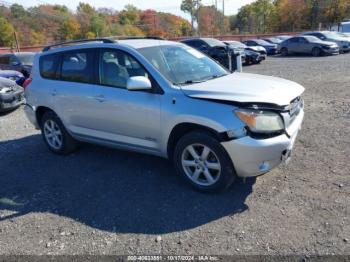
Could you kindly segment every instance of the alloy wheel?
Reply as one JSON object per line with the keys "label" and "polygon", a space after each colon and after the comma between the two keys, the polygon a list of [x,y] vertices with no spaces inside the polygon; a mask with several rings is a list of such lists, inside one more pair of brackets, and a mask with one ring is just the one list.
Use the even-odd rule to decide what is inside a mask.
{"label": "alloy wheel", "polygon": [[208,146],[201,144],[191,144],[184,149],[182,154],[181,161],[183,169],[186,175],[195,183],[202,186],[210,186],[214,184],[219,180],[221,173],[221,165],[219,159],[215,153]]}
{"label": "alloy wheel", "polygon": [[50,119],[44,123],[44,135],[46,140],[50,147],[51,147],[56,150],[59,150],[62,146],[63,142],[63,138],[61,130],[57,123]]}

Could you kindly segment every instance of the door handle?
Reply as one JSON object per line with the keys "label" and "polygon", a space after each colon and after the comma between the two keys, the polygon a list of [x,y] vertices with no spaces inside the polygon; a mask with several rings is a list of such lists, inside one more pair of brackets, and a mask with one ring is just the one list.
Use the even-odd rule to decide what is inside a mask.
{"label": "door handle", "polygon": [[94,97],[97,101],[102,102],[104,102],[106,100],[104,95],[100,94],[102,95],[98,95]]}
{"label": "door handle", "polygon": [[54,89],[51,94],[52,96],[56,96],[57,95],[57,91],[58,90]]}

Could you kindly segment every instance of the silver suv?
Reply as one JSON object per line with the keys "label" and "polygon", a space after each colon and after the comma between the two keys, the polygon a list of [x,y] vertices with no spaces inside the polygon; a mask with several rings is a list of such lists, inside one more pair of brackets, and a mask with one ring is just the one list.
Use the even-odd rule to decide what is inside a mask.
{"label": "silver suv", "polygon": [[203,191],[215,191],[224,189],[231,185],[236,177],[249,177],[264,174],[284,161],[289,159],[292,148],[304,116],[302,95],[304,88],[297,83],[273,77],[242,73],[230,73],[216,62],[195,49],[180,43],[162,40],[142,39],[133,39],[116,41],[108,39],[96,39],[92,42],[67,44],[47,47],[35,57],[32,73],[32,81],[25,90],[27,104],[24,108],[29,119],[36,127],[41,129],[43,138],[49,149],[58,154],[68,154],[75,150],[79,141],[87,142],[156,155],[173,160],[177,171],[191,184],[197,189]]}

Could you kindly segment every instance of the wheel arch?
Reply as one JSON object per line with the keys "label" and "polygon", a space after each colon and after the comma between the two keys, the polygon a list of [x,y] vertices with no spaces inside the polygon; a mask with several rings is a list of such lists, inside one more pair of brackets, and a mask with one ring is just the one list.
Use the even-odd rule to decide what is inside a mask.
{"label": "wheel arch", "polygon": [[226,132],[219,132],[209,127],[200,124],[187,122],[183,122],[178,124],[174,126],[170,133],[167,143],[167,155],[169,159],[172,159],[174,151],[174,150],[179,139],[186,134],[187,134],[195,130],[200,130],[205,131],[209,133],[215,137],[218,141],[227,141],[228,137]]}
{"label": "wheel arch", "polygon": [[51,108],[44,106],[39,106],[35,111],[36,120],[38,124],[39,127],[41,127],[41,120],[43,116],[45,113],[50,111],[56,113]]}

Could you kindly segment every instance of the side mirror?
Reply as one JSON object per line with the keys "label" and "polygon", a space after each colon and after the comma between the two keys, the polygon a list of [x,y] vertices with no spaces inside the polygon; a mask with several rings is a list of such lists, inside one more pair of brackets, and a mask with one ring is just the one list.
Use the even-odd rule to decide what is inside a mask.
{"label": "side mirror", "polygon": [[135,77],[130,77],[127,81],[127,89],[130,91],[146,90],[150,90],[152,89],[152,85],[149,79],[143,76],[133,76]]}

